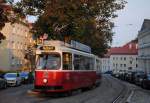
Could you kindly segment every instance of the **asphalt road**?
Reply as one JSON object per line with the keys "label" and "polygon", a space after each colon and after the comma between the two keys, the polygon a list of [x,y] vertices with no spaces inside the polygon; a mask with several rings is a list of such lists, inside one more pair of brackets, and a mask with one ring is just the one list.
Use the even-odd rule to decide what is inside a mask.
{"label": "asphalt road", "polygon": [[33,85],[24,85],[17,87],[11,87],[4,90],[0,90],[0,103],[112,103],[118,96],[121,91],[122,91],[123,87],[123,86],[120,81],[111,77],[111,76],[106,75],[104,76],[103,77],[102,82],[100,86],[96,88],[79,93],[75,94],[72,96],[65,97],[63,96],[53,96],[40,94],[36,94],[29,91],[33,88]]}

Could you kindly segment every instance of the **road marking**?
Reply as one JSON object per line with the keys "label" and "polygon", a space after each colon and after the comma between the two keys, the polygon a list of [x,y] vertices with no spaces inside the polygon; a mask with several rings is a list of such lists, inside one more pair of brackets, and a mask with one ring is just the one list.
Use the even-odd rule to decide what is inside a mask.
{"label": "road marking", "polygon": [[131,92],[131,93],[127,99],[126,103],[130,103],[131,101],[131,99],[134,93],[133,89]]}

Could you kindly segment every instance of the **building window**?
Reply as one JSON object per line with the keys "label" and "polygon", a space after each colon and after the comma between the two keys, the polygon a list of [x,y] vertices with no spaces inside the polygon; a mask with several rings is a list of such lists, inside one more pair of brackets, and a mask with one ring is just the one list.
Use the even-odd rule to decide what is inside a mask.
{"label": "building window", "polygon": [[114,68],[115,66],[115,64],[113,63]]}
{"label": "building window", "polygon": [[122,57],[119,59],[122,60]]}
{"label": "building window", "polygon": [[15,49],[15,44],[13,40],[12,43],[12,49]]}
{"label": "building window", "polygon": [[23,49],[23,44],[21,42],[20,46],[20,49]]}
{"label": "building window", "polygon": [[136,62],[138,60],[136,57]]}
{"label": "building window", "polygon": [[126,67],[126,64],[124,64],[124,67]]}
{"label": "building window", "polygon": [[132,64],[132,61],[130,61],[130,64]]}
{"label": "building window", "polygon": [[118,65],[119,64],[116,64],[116,68]]}
{"label": "building window", "polygon": [[136,69],[138,66],[138,64],[136,64]]}
{"label": "building window", "polygon": [[120,64],[120,67],[122,67],[122,64]]}
{"label": "building window", "polygon": [[18,41],[17,46],[17,48],[20,49],[20,45]]}
{"label": "building window", "polygon": [[126,60],[126,57],[124,57],[124,60]]}
{"label": "building window", "polygon": [[132,70],[132,67],[129,67],[128,70]]}
{"label": "building window", "polygon": [[14,59],[14,56],[12,56],[12,59]]}
{"label": "building window", "polygon": [[28,33],[25,29],[25,37],[28,37]]}

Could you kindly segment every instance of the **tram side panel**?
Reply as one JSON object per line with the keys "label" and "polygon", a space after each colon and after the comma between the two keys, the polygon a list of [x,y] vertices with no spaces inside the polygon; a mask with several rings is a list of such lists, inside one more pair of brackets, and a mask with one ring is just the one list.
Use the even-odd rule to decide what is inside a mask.
{"label": "tram side panel", "polygon": [[[95,83],[96,79],[96,73],[93,71],[77,71],[71,72],[73,71],[68,71],[62,72],[64,71],[59,72],[49,71],[36,71],[35,74],[36,78],[35,83],[35,88],[38,92],[38,90],[42,92],[42,91],[49,92],[63,92],[77,89],[82,88],[89,87],[93,85]],[[47,79],[47,81],[43,81],[45,80]]]}

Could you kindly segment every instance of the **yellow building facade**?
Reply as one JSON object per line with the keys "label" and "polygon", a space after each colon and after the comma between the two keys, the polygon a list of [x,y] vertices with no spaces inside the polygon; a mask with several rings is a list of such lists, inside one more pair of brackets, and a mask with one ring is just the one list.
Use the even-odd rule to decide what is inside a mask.
{"label": "yellow building facade", "polygon": [[6,39],[2,41],[2,43],[0,45],[0,70],[18,70],[26,66],[27,62],[28,61],[24,59],[25,55],[25,54],[27,51],[28,46],[33,42],[31,33],[30,32],[30,27],[27,21],[26,20],[22,20],[21,22],[19,21],[12,24],[10,23],[6,23],[4,28],[0,31],[6,36]]}

